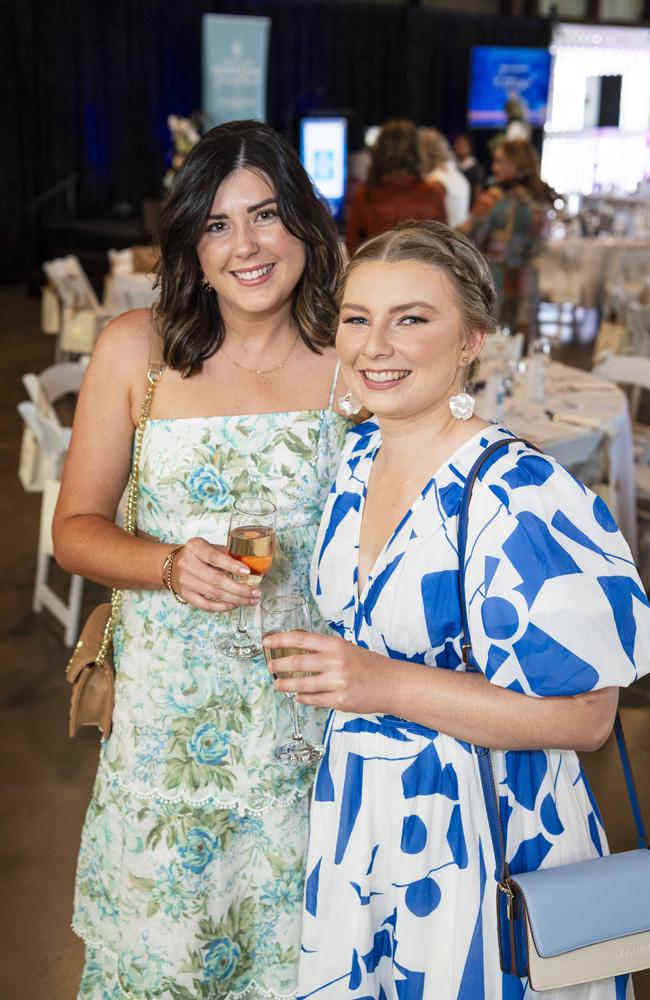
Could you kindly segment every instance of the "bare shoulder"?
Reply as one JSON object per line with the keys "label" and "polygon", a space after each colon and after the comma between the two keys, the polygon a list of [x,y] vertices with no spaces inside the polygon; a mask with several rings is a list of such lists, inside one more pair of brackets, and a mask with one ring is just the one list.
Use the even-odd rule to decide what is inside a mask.
{"label": "bare shoulder", "polygon": [[150,347],[150,340],[153,327],[151,309],[137,309],[122,314],[111,321],[100,334],[93,353],[93,363],[103,366],[110,363],[113,368],[122,371],[140,371],[147,363]]}
{"label": "bare shoulder", "polygon": [[146,389],[146,378],[152,329],[151,310],[139,309],[122,314],[110,322],[101,333],[94,348],[84,382],[84,397],[90,396],[107,406],[107,395],[116,401],[121,400],[134,415],[133,422],[137,425],[137,417]]}

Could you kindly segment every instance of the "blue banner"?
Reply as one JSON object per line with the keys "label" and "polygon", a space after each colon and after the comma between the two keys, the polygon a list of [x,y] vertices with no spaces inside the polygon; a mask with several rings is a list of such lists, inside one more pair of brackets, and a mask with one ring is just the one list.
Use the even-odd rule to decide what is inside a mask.
{"label": "blue banner", "polygon": [[550,74],[551,56],[547,49],[507,47],[474,46],[472,52],[472,64],[468,116],[468,125],[479,128],[499,128],[506,125],[507,117],[504,106],[509,97],[517,97],[523,106],[526,119],[532,126],[541,126],[545,123]]}
{"label": "blue banner", "polygon": [[270,26],[270,18],[247,16],[242,17],[214,14],[205,14],[202,21],[203,59],[203,108],[208,128],[226,121],[242,119],[266,120],[266,90],[268,39]]}

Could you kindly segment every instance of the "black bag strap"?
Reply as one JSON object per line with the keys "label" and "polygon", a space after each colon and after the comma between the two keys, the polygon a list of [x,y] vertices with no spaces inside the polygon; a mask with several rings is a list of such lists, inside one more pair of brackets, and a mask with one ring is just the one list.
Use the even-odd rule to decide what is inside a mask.
{"label": "black bag strap", "polygon": [[[459,591],[459,600],[461,612],[461,643],[462,657],[468,671],[475,672],[479,670],[472,652],[465,584],[465,578],[469,507],[474,485],[479,474],[495,453],[515,443],[521,443],[534,450],[540,451],[523,438],[508,437],[494,443],[486,448],[475,462],[467,475],[461,500],[458,525]],[[474,745],[474,752],[477,758],[482,787],[500,884],[506,893],[511,894],[509,886],[510,875],[506,857],[506,843],[500,815],[490,752],[489,748]],[[620,716],[617,712],[614,728],[620,757],[637,833],[638,848],[649,848],[647,832],[641,811]]]}

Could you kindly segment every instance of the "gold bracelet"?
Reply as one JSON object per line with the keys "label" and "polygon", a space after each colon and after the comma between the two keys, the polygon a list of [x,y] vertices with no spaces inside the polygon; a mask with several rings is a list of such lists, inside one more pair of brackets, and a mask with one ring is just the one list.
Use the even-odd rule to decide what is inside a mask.
{"label": "gold bracelet", "polygon": [[181,597],[175,590],[172,583],[172,574],[173,564],[176,554],[185,546],[178,546],[170,552],[165,558],[162,567],[162,581],[164,586],[172,595],[178,603],[185,605],[189,603]]}

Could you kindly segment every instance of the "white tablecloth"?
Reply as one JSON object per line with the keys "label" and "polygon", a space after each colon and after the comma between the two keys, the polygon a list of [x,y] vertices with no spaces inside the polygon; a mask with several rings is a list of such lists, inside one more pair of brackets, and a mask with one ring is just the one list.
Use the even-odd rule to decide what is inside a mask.
{"label": "white tablecloth", "polygon": [[[545,364],[546,400],[542,403],[531,401],[528,397],[525,376],[515,376],[511,396],[505,398],[505,412],[500,422],[519,436],[527,439],[555,458],[570,471],[579,472],[604,447],[608,477],[612,493],[612,511],[635,557],[637,553],[636,503],[632,428],[626,395],[615,385],[599,379],[587,372],[555,362]],[[497,360],[482,365],[480,377],[486,378],[500,366]],[[477,396],[477,412],[489,420],[493,415],[486,412],[480,392]]]}

